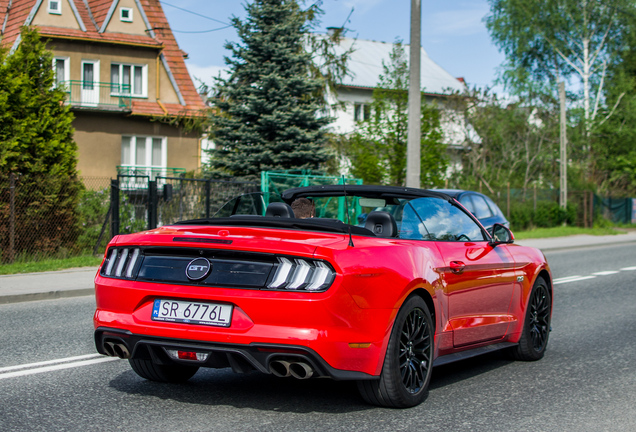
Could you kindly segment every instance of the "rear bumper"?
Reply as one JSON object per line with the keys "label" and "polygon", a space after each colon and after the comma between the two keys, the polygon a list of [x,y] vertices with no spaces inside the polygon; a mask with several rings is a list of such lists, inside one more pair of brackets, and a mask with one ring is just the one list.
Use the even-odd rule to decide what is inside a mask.
{"label": "rear bumper", "polygon": [[[215,343],[138,335],[125,330],[103,327],[98,327],[94,333],[97,351],[101,354],[110,355],[104,347],[107,342],[124,344],[133,359],[147,359],[159,364],[165,364],[178,363],[202,367],[215,368],[231,367],[234,372],[243,373],[255,370],[263,373],[270,374],[270,365],[272,361],[283,360],[294,362],[302,361],[311,365],[316,376],[327,377],[337,380],[363,380],[376,379],[377,377],[363,372],[337,369],[331,366],[315,351],[305,346],[255,343],[247,345],[222,343]],[[209,353],[207,360],[203,362],[180,361],[169,358],[166,349]]]}

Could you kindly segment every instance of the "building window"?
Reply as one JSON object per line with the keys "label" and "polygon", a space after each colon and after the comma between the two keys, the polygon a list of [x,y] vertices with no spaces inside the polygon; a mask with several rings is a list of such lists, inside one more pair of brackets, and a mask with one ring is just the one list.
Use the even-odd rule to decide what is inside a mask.
{"label": "building window", "polygon": [[354,119],[356,122],[367,121],[370,119],[371,113],[371,109],[370,105],[361,103],[354,103]]}
{"label": "building window", "polygon": [[121,7],[120,10],[120,20],[124,22],[133,22],[133,9],[131,8]]}
{"label": "building window", "polygon": [[111,94],[116,95],[131,95],[141,97],[147,97],[147,65],[136,65],[112,63],[111,66]]}
{"label": "building window", "polygon": [[121,165],[143,170],[154,171],[152,168],[165,168],[167,165],[167,138],[163,137],[127,136],[122,136],[121,155]]}
{"label": "building window", "polygon": [[55,87],[63,87],[67,85],[70,78],[70,69],[69,65],[70,59],[67,57],[54,57],[53,62],[53,68],[55,76]]}
{"label": "building window", "polygon": [[48,12],[51,14],[61,14],[61,0],[48,0]]}

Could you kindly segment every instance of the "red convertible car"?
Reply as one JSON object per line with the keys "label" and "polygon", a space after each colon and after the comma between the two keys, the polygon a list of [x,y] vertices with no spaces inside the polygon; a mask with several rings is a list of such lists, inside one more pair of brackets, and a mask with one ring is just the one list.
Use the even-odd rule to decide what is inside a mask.
{"label": "red convertible car", "polygon": [[[241,373],[255,370],[281,377],[328,377],[338,380],[356,380],[363,399],[372,404],[391,407],[411,407],[424,400],[434,366],[503,348],[518,360],[537,360],[543,357],[549,336],[553,294],[551,272],[544,256],[539,250],[513,244],[512,232],[503,225],[495,224],[492,237],[469,211],[453,198],[437,191],[397,187],[338,185],[289,189],[278,197],[256,194],[241,196],[228,203],[214,218],[186,221],[145,232],[113,237],[95,280],[97,308],[94,317],[96,348],[101,354],[129,359],[132,369],[145,380],[177,382],[191,378],[200,367],[227,368]],[[300,200],[311,204],[314,217],[296,218],[291,206]],[[362,226],[356,224],[359,214],[368,214]]]}

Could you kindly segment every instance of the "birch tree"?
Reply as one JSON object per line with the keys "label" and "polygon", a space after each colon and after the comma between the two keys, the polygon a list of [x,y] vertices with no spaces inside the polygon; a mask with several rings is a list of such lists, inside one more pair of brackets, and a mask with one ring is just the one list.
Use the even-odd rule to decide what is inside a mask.
{"label": "birch tree", "polygon": [[508,73],[504,78],[511,85],[520,71],[540,84],[546,84],[556,89],[556,82],[562,79],[570,83],[570,89],[580,90],[585,122],[585,131],[588,136],[592,126],[604,123],[613,113],[623,96],[619,95],[609,108],[599,117],[605,105],[603,94],[608,67],[617,58],[616,54],[622,45],[625,32],[625,22],[623,18],[634,10],[633,2],[626,0],[489,0],[491,13],[484,20],[494,41],[506,55]]}

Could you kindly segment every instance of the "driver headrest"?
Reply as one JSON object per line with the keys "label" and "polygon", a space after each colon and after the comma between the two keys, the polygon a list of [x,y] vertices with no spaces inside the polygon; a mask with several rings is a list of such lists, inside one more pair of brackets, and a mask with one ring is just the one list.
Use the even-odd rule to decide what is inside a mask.
{"label": "driver headrest", "polygon": [[291,206],[285,203],[279,202],[271,203],[267,206],[265,216],[268,217],[294,218],[294,214]]}
{"label": "driver headrest", "polygon": [[396,221],[392,215],[385,211],[371,211],[368,216],[365,223],[365,228],[373,232],[377,237],[396,237],[398,232]]}

